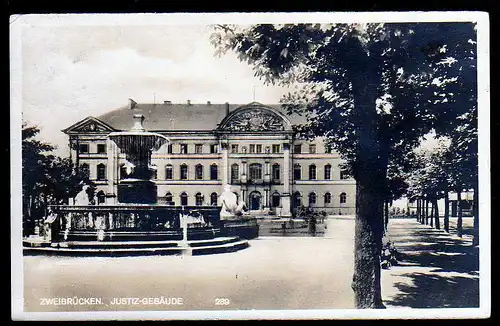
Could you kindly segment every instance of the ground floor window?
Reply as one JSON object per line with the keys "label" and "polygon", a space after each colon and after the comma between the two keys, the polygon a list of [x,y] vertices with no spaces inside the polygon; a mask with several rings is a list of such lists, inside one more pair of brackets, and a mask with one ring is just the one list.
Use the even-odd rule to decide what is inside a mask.
{"label": "ground floor window", "polygon": [[197,193],[195,196],[195,205],[197,206],[201,206],[203,203],[203,195],[201,193]]}
{"label": "ground floor window", "polygon": [[346,203],[346,193],[344,192],[339,195],[341,205],[342,204]]}
{"label": "ground floor window", "polygon": [[216,194],[215,192],[210,195],[210,204],[213,206],[217,206],[217,201],[218,197],[217,192]]}
{"label": "ground floor window", "polygon": [[101,163],[97,165],[97,180],[105,180],[106,178],[106,165]]}
{"label": "ground floor window", "polygon": [[324,197],[324,201],[325,205],[328,204],[332,203],[331,202],[331,193],[327,192],[328,193],[325,193]]}
{"label": "ground floor window", "polygon": [[274,207],[279,207],[280,205],[280,194],[276,192],[272,194],[271,199],[271,206]]}
{"label": "ground floor window", "polygon": [[309,195],[309,206],[315,205],[316,203],[316,194],[313,192],[312,191]]}
{"label": "ground floor window", "polygon": [[188,204],[188,197],[186,193],[184,192],[180,194],[181,206],[187,206]]}

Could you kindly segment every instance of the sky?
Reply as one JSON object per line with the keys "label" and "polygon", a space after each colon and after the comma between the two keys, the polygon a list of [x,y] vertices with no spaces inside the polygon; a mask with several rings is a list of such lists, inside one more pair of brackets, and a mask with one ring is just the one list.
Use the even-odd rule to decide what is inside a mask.
{"label": "sky", "polygon": [[205,103],[209,100],[213,103],[248,103],[254,101],[270,104],[278,102],[281,96],[288,91],[283,88],[266,86],[254,76],[250,66],[239,61],[234,53],[230,52],[221,57],[214,56],[214,49],[209,40],[212,30],[209,25],[145,26],[68,26],[60,24],[56,26],[34,25],[22,26],[22,119],[30,125],[38,125],[41,130],[38,138],[57,145],[59,155],[67,155],[68,138],[61,130],[89,116],[97,116],[127,104],[129,97],[140,103],[163,103],[166,99],[176,103]]}

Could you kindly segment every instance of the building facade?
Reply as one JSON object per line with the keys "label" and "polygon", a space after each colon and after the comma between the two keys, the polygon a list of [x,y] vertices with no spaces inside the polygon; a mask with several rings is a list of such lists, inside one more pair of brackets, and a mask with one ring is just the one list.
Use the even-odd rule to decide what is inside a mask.
{"label": "building facade", "polygon": [[169,142],[153,153],[151,159],[152,179],[157,187],[158,203],[178,205],[221,205],[219,198],[225,184],[229,184],[240,200],[244,200],[250,211],[270,213],[285,217],[289,216],[300,206],[312,207],[330,214],[354,214],[355,200],[355,181],[347,176],[340,167],[343,162],[338,154],[327,148],[321,138],[310,141],[296,137],[292,127],[305,121],[303,117],[296,115],[286,115],[280,105],[265,105],[255,102],[243,105],[229,104],[190,104],[174,104],[167,101],[161,104],[138,104],[129,99],[129,106],[116,109],[98,117],[88,117],[62,131],[68,135],[72,159],[80,169],[87,171],[98,188],[98,203],[117,204],[117,185],[133,168],[107,136],[110,132],[127,131],[132,127],[134,114],[142,114],[144,118],[144,127],[147,131],[161,134],[168,138]]}

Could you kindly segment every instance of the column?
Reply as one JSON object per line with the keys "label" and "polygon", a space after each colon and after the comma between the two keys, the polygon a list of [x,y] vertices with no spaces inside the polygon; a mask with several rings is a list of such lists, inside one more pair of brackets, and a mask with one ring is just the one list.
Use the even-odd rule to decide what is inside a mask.
{"label": "column", "polygon": [[227,184],[229,184],[228,179],[228,144],[227,142],[223,142],[221,143],[222,147],[222,184],[223,186]]}
{"label": "column", "polygon": [[117,157],[116,152],[117,152],[115,143],[108,138],[106,142],[107,156],[107,167],[106,165],[107,171],[107,192],[106,203],[111,205],[116,204],[117,188]]}
{"label": "column", "polygon": [[284,154],[283,159],[284,159],[283,164],[283,192],[281,200],[282,206],[281,213],[281,217],[291,217],[290,182],[290,143],[286,142],[283,145],[283,150]]}

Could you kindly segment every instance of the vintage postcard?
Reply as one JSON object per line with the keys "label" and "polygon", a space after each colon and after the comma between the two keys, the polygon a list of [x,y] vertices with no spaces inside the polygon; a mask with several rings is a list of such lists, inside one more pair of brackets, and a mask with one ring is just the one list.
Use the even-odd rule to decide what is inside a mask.
{"label": "vintage postcard", "polygon": [[478,12],[380,12],[376,13],[60,14],[12,16],[10,20],[11,110],[11,176],[12,320],[337,319],[376,318],[488,318],[491,307],[489,110],[489,14]]}

